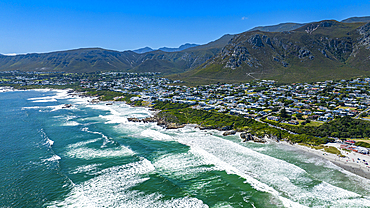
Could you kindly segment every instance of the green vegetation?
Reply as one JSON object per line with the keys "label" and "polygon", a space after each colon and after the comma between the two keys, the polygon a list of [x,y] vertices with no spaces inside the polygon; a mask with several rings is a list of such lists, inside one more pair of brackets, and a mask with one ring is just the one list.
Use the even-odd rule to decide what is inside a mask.
{"label": "green vegetation", "polygon": [[347,138],[366,138],[370,137],[370,122],[362,120],[354,119],[350,117],[346,116],[347,117],[341,117],[329,122],[323,124],[319,126],[310,126],[306,125],[304,126],[286,125],[281,123],[266,121],[274,125],[277,125],[294,132],[300,134],[307,134],[315,136],[324,137],[335,137],[344,139]]}
{"label": "green vegetation", "polygon": [[221,113],[216,112],[192,109],[188,105],[182,104],[177,104],[166,102],[158,102],[154,106],[155,109],[163,110],[156,115],[167,122],[181,124],[197,124],[205,128],[224,130],[229,130],[233,129],[239,131],[243,131],[251,133],[257,136],[262,137],[265,135],[269,135],[276,136],[278,140],[285,139],[294,143],[303,143],[313,145],[317,145],[324,144],[328,142],[333,140],[326,137],[322,138],[317,137],[310,135],[305,134],[297,135],[290,134],[286,131],[277,129],[251,119],[246,118],[239,116],[228,115]]}
{"label": "green vegetation", "polygon": [[99,97],[101,101],[109,101],[114,100],[115,96],[116,97],[124,96],[124,94],[120,92],[118,92],[107,90],[93,90],[95,91],[90,91],[86,92],[86,95],[91,96]]}
{"label": "green vegetation", "polygon": [[324,151],[326,152],[340,156],[343,156],[340,151],[340,149],[339,151],[336,147],[330,146],[324,146]]}
{"label": "green vegetation", "polygon": [[358,147],[359,146],[367,148],[370,148],[370,144],[365,142],[360,141],[355,143]]}
{"label": "green vegetation", "polygon": [[342,152],[335,147],[331,146],[318,145],[318,146],[309,145],[304,143],[300,143],[298,144],[304,146],[317,150],[324,150],[325,152],[337,155],[341,157],[345,157],[340,153]]}

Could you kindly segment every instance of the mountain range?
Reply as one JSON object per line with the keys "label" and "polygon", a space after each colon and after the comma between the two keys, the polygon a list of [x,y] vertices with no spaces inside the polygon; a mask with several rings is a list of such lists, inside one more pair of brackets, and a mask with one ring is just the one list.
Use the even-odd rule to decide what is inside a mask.
{"label": "mountain range", "polygon": [[88,48],[46,53],[39,53],[11,56],[0,55],[0,71],[16,70],[27,71],[53,71],[76,72],[109,71],[148,72],[160,72],[172,79],[180,79],[190,84],[202,84],[214,82],[242,82],[257,79],[274,79],[282,83],[293,82],[306,82],[330,79],[342,79],[370,75],[370,17],[351,17],[340,22],[333,20],[326,20],[309,23],[283,23],[278,25],[257,27],[245,32],[234,35],[224,35],[219,39],[204,45],[185,44],[177,48],[162,48],[155,50],[148,47],[132,51],[115,51],[98,48]]}
{"label": "mountain range", "polygon": [[149,47],[140,48],[140,49],[133,50],[133,52],[138,53],[140,54],[157,50],[160,50],[164,52],[175,52],[185,50],[185,49],[197,46],[200,46],[197,44],[193,44],[187,43],[182,45],[177,48],[172,48],[164,47],[157,49],[153,49]]}

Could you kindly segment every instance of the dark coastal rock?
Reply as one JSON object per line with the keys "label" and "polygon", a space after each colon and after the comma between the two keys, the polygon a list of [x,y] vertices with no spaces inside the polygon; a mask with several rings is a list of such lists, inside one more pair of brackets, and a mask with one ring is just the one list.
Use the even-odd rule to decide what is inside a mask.
{"label": "dark coastal rock", "polygon": [[180,124],[167,122],[164,120],[155,116],[153,117],[149,117],[141,119],[137,118],[128,118],[127,120],[130,122],[136,122],[153,123],[157,122],[157,125],[165,127],[167,129],[175,129],[182,128],[186,125],[184,124]]}
{"label": "dark coastal rock", "polygon": [[230,131],[228,131],[223,133],[223,136],[234,135],[236,134],[236,131],[234,130]]}
{"label": "dark coastal rock", "polygon": [[176,129],[185,127],[185,124],[170,123],[168,123],[165,125],[166,129]]}
{"label": "dark coastal rock", "polygon": [[72,107],[72,104],[66,104],[61,108],[68,108]]}
{"label": "dark coastal rock", "polygon": [[240,138],[243,139],[243,142],[252,141],[260,143],[265,143],[266,141],[265,139],[261,138],[258,137],[253,135],[250,133],[248,133],[244,132],[240,134]]}
{"label": "dark coastal rock", "polygon": [[140,122],[141,120],[137,118],[127,118],[128,121],[133,122]]}
{"label": "dark coastal rock", "polygon": [[232,126],[226,126],[218,128],[218,130],[225,131],[231,130],[232,128]]}

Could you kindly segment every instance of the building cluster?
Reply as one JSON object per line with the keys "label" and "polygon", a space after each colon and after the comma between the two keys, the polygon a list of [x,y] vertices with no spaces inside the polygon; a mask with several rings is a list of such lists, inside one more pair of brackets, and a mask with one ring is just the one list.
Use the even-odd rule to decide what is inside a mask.
{"label": "building cluster", "polygon": [[[216,84],[191,87],[176,85],[168,80],[159,77],[157,81],[142,79],[131,80],[120,87],[112,87],[116,90],[122,90],[127,93],[133,93],[140,96],[132,99],[139,100],[152,101],[159,100],[192,105],[196,109],[226,113],[234,115],[240,115],[251,118],[260,118],[264,117],[270,120],[283,121],[295,125],[307,120],[321,122],[326,122],[338,117],[346,116],[366,118],[370,100],[369,87],[370,79],[357,79],[349,81],[344,80],[338,81],[329,81],[313,83],[299,83],[288,85],[279,85],[271,80],[263,80],[251,83],[233,84]],[[286,113],[282,118],[282,112],[283,108]],[[131,90],[136,88],[140,91]]]}
{"label": "building cluster", "polygon": [[87,74],[47,73],[11,71],[0,73],[0,84],[41,85],[79,85],[79,87],[100,90],[111,90],[138,95],[132,100],[144,100],[150,102],[157,100],[188,104],[197,109],[243,116],[251,118],[264,118],[296,125],[308,120],[318,122],[325,122],[341,116],[348,116],[367,119],[370,101],[370,78],[365,78],[349,80],[328,81],[312,83],[279,84],[272,80],[259,80],[248,83],[230,84],[213,84],[194,87],[183,86],[180,81],[173,81],[160,77],[158,73],[136,73],[110,72]]}

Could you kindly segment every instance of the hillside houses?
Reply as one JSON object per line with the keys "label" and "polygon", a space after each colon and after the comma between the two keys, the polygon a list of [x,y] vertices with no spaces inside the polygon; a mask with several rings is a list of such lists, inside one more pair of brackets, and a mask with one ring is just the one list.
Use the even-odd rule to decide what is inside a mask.
{"label": "hillside houses", "polygon": [[[131,94],[137,96],[131,99],[153,102],[157,100],[178,103],[184,103],[195,106],[199,109],[210,111],[215,111],[237,115],[244,115],[250,117],[265,117],[272,116],[279,117],[280,110],[284,108],[291,120],[300,120],[304,119],[321,121],[326,122],[338,117],[347,116],[358,116],[368,108],[370,103],[370,78],[334,81],[330,80],[322,82],[310,83],[296,83],[283,85],[270,80],[262,80],[249,83],[233,84],[212,84],[193,87],[189,87],[182,85],[177,85],[180,81],[172,81],[168,79],[160,77],[160,73],[138,73],[106,72],[98,74],[80,74],[24,72],[11,71],[13,72],[0,72],[1,77],[0,84],[5,85],[9,84],[30,85],[66,85],[77,84],[83,88],[99,90],[112,90]],[[367,110],[361,117],[367,117]]]}

